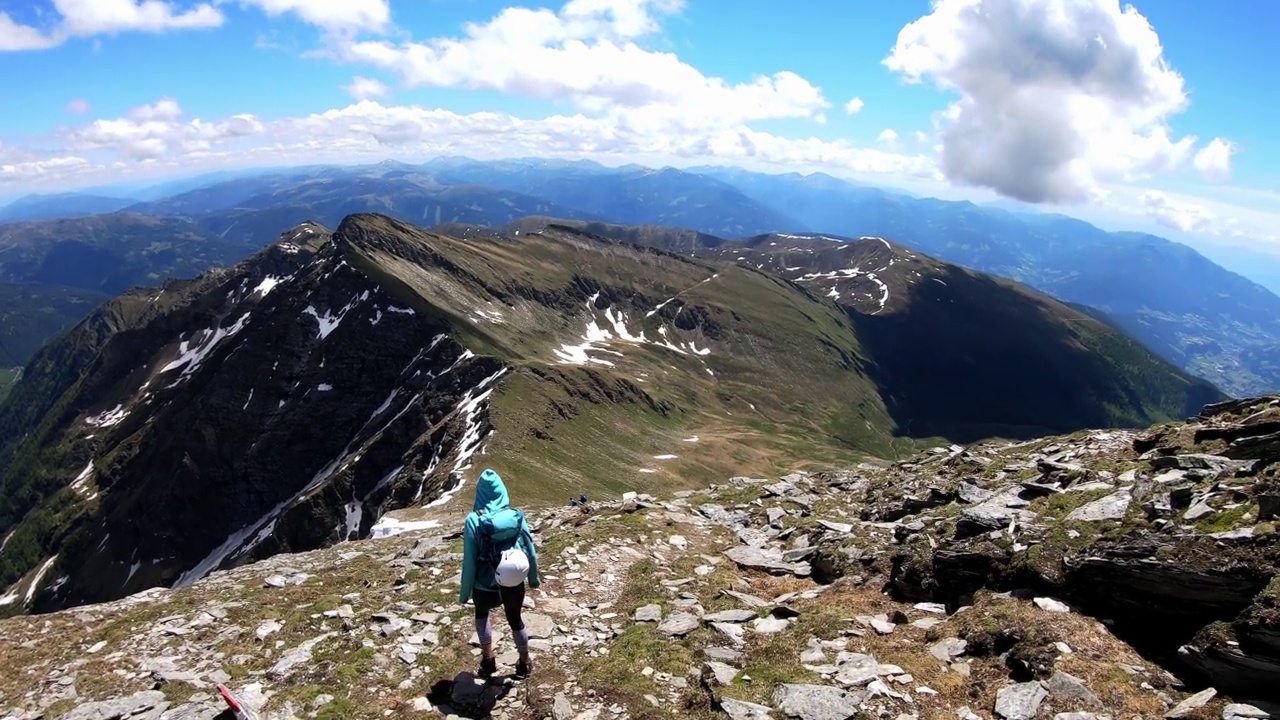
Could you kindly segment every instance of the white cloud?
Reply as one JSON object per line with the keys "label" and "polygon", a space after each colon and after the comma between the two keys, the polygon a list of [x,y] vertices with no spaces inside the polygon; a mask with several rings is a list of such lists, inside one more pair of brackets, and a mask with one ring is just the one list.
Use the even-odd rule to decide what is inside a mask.
{"label": "white cloud", "polygon": [[133,108],[128,111],[128,117],[133,120],[142,121],[171,121],[182,117],[184,113],[176,101],[168,97],[164,97],[153,103],[144,105]]}
{"label": "white cloud", "polygon": [[[1186,232],[1207,232],[1213,228],[1218,218],[1213,212],[1203,205],[1196,203],[1179,201],[1160,191],[1148,190],[1142,194],[1142,208],[1149,217],[1160,224]],[[1238,225],[1238,221],[1230,224]]]}
{"label": "white cloud", "polygon": [[1232,143],[1221,138],[1214,138],[1209,144],[1195,155],[1193,162],[1195,168],[1207,179],[1213,181],[1225,181],[1231,177],[1231,157],[1236,152],[1235,147]]}
{"label": "white cloud", "polygon": [[53,7],[60,18],[50,33],[46,33],[36,28],[19,24],[6,14],[0,11],[0,51],[40,50],[54,47],[72,38],[124,32],[148,32],[155,33],[173,30],[219,27],[224,21],[223,15],[209,3],[201,3],[185,10],[176,9],[174,3],[164,0],[52,0]]}
{"label": "white cloud", "polygon": [[86,100],[81,98],[76,98],[68,102],[66,106],[66,110],[71,113],[78,114],[87,114],[91,109],[90,103]]}
{"label": "white cloud", "polygon": [[589,157],[607,162],[733,163],[740,166],[792,171],[801,168],[846,174],[871,174],[930,177],[937,171],[929,158],[813,138],[788,138],[737,125],[674,133],[642,124],[620,122],[617,116],[556,115],[530,120],[493,112],[465,114],[416,106],[385,105],[370,99],[321,113],[264,121],[247,114],[212,120],[188,117],[174,99],[163,98],[113,119],[101,119],[67,130],[57,137],[61,147],[45,153],[1,147],[0,195],[20,187],[29,192],[33,179],[40,187],[60,189],[130,176],[188,173],[215,168],[296,162],[300,156],[314,162],[352,162],[432,157],[444,154],[462,154],[480,158],[527,156]]}
{"label": "white cloud", "polygon": [[1129,182],[1183,166],[1190,157],[1195,137],[1175,138],[1167,120],[1188,105],[1183,78],[1166,63],[1157,33],[1132,5],[1122,11],[1117,0],[935,0],[931,13],[905,26],[883,64],[913,83],[927,79],[960,97],[940,116],[943,172],[951,181],[994,189],[1004,195],[1029,202],[1077,202],[1099,197],[1104,182]]}
{"label": "white cloud", "polygon": [[877,142],[887,147],[895,147],[899,136],[893,129],[886,129],[881,131],[877,137]]}
{"label": "white cloud", "polygon": [[917,131],[914,133],[914,137],[917,143],[924,144],[930,142],[930,137],[928,134],[921,131]]}
{"label": "white cloud", "polygon": [[860,97],[854,97],[846,103],[844,107],[845,111],[848,115],[854,115],[861,111],[864,107],[865,103]]}
{"label": "white cloud", "polygon": [[160,32],[165,30],[220,27],[224,20],[222,14],[209,3],[202,3],[183,11],[177,10],[172,2],[157,0],[53,0],[54,7],[62,17],[62,31],[73,36],[90,36],[98,34],[128,31]]}
{"label": "white cloud", "polygon": [[351,83],[341,88],[357,100],[363,100],[378,97],[387,97],[390,93],[390,89],[379,80],[362,76],[356,76]]}
{"label": "white cloud", "polygon": [[463,36],[397,44],[382,39],[343,44],[335,51],[344,60],[364,63],[399,74],[406,85],[489,90],[547,100],[570,100],[582,111],[595,116],[614,116],[618,122],[645,132],[657,129],[724,128],[756,120],[789,118],[824,119],[823,111],[832,106],[819,89],[794,72],[782,71],[736,84],[705,75],[671,53],[643,49],[636,41],[661,29],[657,18],[680,11],[683,0],[571,0],[557,12],[546,9],[506,8],[487,22],[466,24]]}
{"label": "white cloud", "polygon": [[208,150],[215,144],[261,134],[265,126],[254,116],[245,114],[232,116],[222,121],[212,123],[197,119],[185,120],[185,114],[172,98],[163,98],[156,102],[131,109],[125,117],[109,120],[97,120],[85,126],[69,131],[63,139],[68,150],[78,153],[106,150],[132,160],[145,160]]}
{"label": "white cloud", "polygon": [[6,12],[0,12],[0,52],[11,51],[22,51],[46,49],[56,45],[61,41],[43,33],[38,29],[20,24],[15,21]]}
{"label": "white cloud", "polygon": [[380,31],[386,29],[390,22],[390,8],[388,0],[239,0],[242,5],[257,7],[272,18],[287,13],[293,13],[306,22],[328,30],[361,30]]}

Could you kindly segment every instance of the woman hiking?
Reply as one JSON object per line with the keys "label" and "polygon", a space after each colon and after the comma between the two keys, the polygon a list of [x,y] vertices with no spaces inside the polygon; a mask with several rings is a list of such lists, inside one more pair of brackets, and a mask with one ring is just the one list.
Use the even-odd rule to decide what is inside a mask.
{"label": "woman hiking", "polygon": [[479,675],[487,678],[497,671],[490,618],[491,611],[501,606],[512,630],[519,655],[516,677],[527,677],[532,670],[528,643],[529,637],[521,616],[526,579],[530,588],[540,587],[536,551],[530,530],[521,511],[511,507],[508,492],[500,476],[491,469],[485,469],[478,478],[472,512],[466,517],[463,530],[464,549],[459,602],[464,605],[470,598],[475,604],[475,626],[482,653]]}

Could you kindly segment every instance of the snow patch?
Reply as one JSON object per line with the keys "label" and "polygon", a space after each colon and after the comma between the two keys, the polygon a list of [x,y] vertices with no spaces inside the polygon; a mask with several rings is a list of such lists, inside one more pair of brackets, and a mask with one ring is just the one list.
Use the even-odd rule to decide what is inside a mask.
{"label": "snow patch", "polygon": [[362,519],[363,511],[363,504],[360,500],[353,500],[345,505],[345,518],[344,523],[341,529],[341,535],[343,539],[348,538],[353,531],[358,533]]}
{"label": "snow patch", "polygon": [[[479,413],[493,391],[491,385],[508,371],[505,367],[494,374],[482,380],[464,396],[457,406],[457,411],[464,414],[467,428],[458,446],[458,454],[451,474],[461,475],[471,467],[470,460],[492,432],[492,429],[482,435],[482,426],[478,418]],[[444,505],[466,485],[461,476],[457,485],[426,505],[429,508]]]}
{"label": "snow patch", "polygon": [[474,314],[478,320],[484,320],[496,324],[502,324],[504,320],[502,313],[494,310],[489,310],[477,309]]}
{"label": "snow patch", "polygon": [[317,386],[317,391],[322,392],[328,392],[333,390],[333,385],[326,383],[322,383]]}
{"label": "snow patch", "polygon": [[246,401],[241,410],[246,410],[251,402],[254,394],[254,389],[251,388],[250,392]]}
{"label": "snow patch", "polygon": [[58,556],[54,555],[44,562],[37,571],[35,575],[27,589],[23,602],[24,605],[29,604],[33,598],[44,576],[55,561]]}
{"label": "snow patch", "polygon": [[648,468],[642,468],[638,470],[638,472],[648,474],[652,474],[657,472],[656,470]]}
{"label": "snow patch", "polygon": [[207,330],[201,330],[198,336],[202,338],[195,347],[191,347],[190,341],[183,340],[179,347],[179,357],[165,366],[160,370],[161,374],[184,367],[181,377],[188,376],[197,370],[201,364],[222,341],[239,333],[247,322],[251,314],[246,311],[232,326],[225,328],[219,327],[211,331]]}
{"label": "snow patch", "polygon": [[123,408],[123,404],[119,404],[114,408],[100,414],[86,419],[86,424],[96,427],[104,428],[113,426],[123,421],[128,414]]}
{"label": "snow patch", "polygon": [[410,308],[402,308],[394,306],[388,306],[387,310],[393,313],[413,315],[416,314],[414,310]]}
{"label": "snow patch", "polygon": [[699,436],[692,436],[684,439],[683,442],[695,443],[699,442]]}
{"label": "snow patch", "polygon": [[254,289],[250,294],[259,294],[264,297],[270,293],[275,287],[288,280],[288,278],[272,276],[266,276]]}
{"label": "snow patch", "polygon": [[677,459],[678,456],[673,454],[663,454],[659,455],[655,455],[653,459],[660,460],[666,460]]}
{"label": "snow patch", "polygon": [[440,522],[436,520],[412,521],[402,521],[387,517],[382,517],[371,529],[370,539],[377,539],[386,538],[406,532],[429,529],[440,527]]}
{"label": "snow patch", "polygon": [[84,468],[71,483],[70,488],[83,496],[87,494],[87,485],[93,471],[93,464],[90,460]]}

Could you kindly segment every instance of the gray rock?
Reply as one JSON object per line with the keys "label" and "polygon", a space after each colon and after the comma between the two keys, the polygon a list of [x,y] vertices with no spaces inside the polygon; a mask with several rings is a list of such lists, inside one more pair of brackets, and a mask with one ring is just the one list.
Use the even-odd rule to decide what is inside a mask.
{"label": "gray rock", "polygon": [[863,653],[847,652],[840,652],[837,661],[838,671],[834,679],[840,684],[847,687],[854,687],[866,685],[877,678],[880,666],[874,657]]}
{"label": "gray rock", "polygon": [[774,617],[770,617],[758,618],[753,624],[753,630],[758,633],[767,634],[771,634],[785,631],[789,627],[790,623],[787,619]]}
{"label": "gray rock", "polygon": [[962,639],[954,637],[949,637],[938,641],[929,647],[929,652],[937,659],[944,662],[948,662],[964,653],[967,648],[968,642]]}
{"label": "gray rock", "polygon": [[1068,712],[1064,713],[1058,713],[1054,715],[1053,720],[1109,720],[1109,716],[1099,716],[1091,712]]}
{"label": "gray rock", "polygon": [[761,570],[772,573],[788,573],[801,577],[808,577],[811,573],[811,565],[807,562],[786,562],[783,558],[781,550],[773,548],[765,548],[742,546],[737,546],[723,553],[741,567]]}
{"label": "gray rock", "polygon": [[968,482],[961,482],[957,491],[957,496],[959,500],[967,504],[974,505],[982,503],[991,498],[995,494],[991,491],[987,490]]}
{"label": "gray rock", "polygon": [[703,620],[706,622],[742,623],[756,618],[758,613],[754,610],[742,609],[734,609],[704,615]]}
{"label": "gray rock", "polygon": [[672,637],[681,637],[698,629],[701,623],[698,617],[692,614],[684,612],[674,612],[659,624],[657,628],[659,632]]}
{"label": "gray rock", "polygon": [[55,720],[117,720],[130,717],[158,707],[162,704],[168,706],[163,692],[153,690],[140,692],[124,697],[98,702],[92,702],[81,705],[67,713],[58,716]]}
{"label": "gray rock", "polygon": [[1268,720],[1273,716],[1266,711],[1252,705],[1239,703],[1233,703],[1224,707],[1222,716],[1223,720]]}
{"label": "gray rock", "polygon": [[851,533],[853,528],[851,524],[830,521],[823,519],[817,521],[819,525],[838,533],[845,534]]}
{"label": "gray rock", "polygon": [[1101,701],[1087,687],[1081,679],[1064,672],[1058,671],[1053,674],[1045,684],[1046,688],[1055,702],[1061,705],[1080,708],[1091,707],[1101,707]]}
{"label": "gray rock", "polygon": [[[549,638],[555,633],[555,622],[548,616],[537,613],[527,613],[522,616],[530,638]],[[659,615],[662,612],[659,606]]]}
{"label": "gray rock", "polygon": [[837,687],[805,684],[779,684],[774,690],[772,698],[773,705],[783,717],[792,720],[846,720],[855,716],[863,699],[863,694],[847,691]]}
{"label": "gray rock", "polygon": [[741,651],[730,648],[718,646],[706,647],[703,651],[706,656],[714,660],[725,662],[736,662],[742,659],[743,655]]}
{"label": "gray rock", "polygon": [[726,686],[730,686],[740,671],[740,670],[722,662],[714,661],[709,661],[704,663],[702,673],[704,677],[712,676],[719,685]]}
{"label": "gray rock", "polygon": [[745,645],[745,638],[742,626],[730,623],[712,623],[712,627],[724,634],[737,646]]}
{"label": "gray rock", "polygon": [[313,648],[321,642],[335,635],[335,632],[329,632],[306,641],[287,652],[269,671],[269,675],[274,678],[279,679],[287,676],[297,667],[311,662]]}
{"label": "gray rock", "polygon": [[662,621],[662,606],[655,604],[650,604],[639,608],[634,612],[633,616],[634,622],[652,622],[656,623]]}
{"label": "gray rock", "polygon": [[1165,718],[1182,718],[1190,716],[1194,711],[1207,705],[1217,694],[1216,689],[1211,687],[1197,693],[1183,700],[1165,714]]}
{"label": "gray rock", "polygon": [[1043,597],[1037,597],[1032,600],[1038,607],[1045,611],[1063,613],[1069,613],[1071,610],[1067,604],[1053,598]]}
{"label": "gray rock", "polygon": [[1162,470],[1170,469],[1187,470],[1197,469],[1219,471],[1237,468],[1243,465],[1240,461],[1221,456],[1208,454],[1184,454],[1186,455],[1157,456],[1150,460],[1153,469]]}
{"label": "gray rock", "polygon": [[1040,705],[1049,694],[1038,680],[1004,687],[998,691],[994,711],[997,717],[1007,720],[1033,720]]}
{"label": "gray rock", "polygon": [[729,698],[724,698],[719,701],[720,709],[733,720],[773,720],[772,709],[765,706]]}
{"label": "gray rock", "polygon": [[1132,501],[1132,494],[1130,488],[1125,488],[1116,492],[1084,505],[1069,513],[1066,519],[1070,521],[1084,521],[1089,522],[1113,520],[1122,520],[1125,516]]}
{"label": "gray rock", "polygon": [[723,590],[724,594],[728,595],[737,599],[750,607],[761,608],[766,607],[770,607],[774,604],[755,596],[732,590]]}
{"label": "gray rock", "polygon": [[557,692],[554,698],[552,712],[554,720],[571,720],[574,716],[574,712],[571,704],[564,692]]}
{"label": "gray rock", "polygon": [[1194,522],[1214,514],[1217,511],[1207,502],[1207,498],[1202,498],[1191,506],[1183,515],[1183,519],[1190,522]]}

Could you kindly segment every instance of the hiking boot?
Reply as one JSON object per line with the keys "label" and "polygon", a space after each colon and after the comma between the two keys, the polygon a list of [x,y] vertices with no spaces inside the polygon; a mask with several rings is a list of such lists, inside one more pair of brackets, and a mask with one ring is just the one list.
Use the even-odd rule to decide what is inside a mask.
{"label": "hiking boot", "polygon": [[531,673],[532,669],[531,659],[528,656],[521,658],[517,661],[515,676],[518,678],[525,678]]}
{"label": "hiking boot", "polygon": [[497,669],[497,665],[496,658],[483,658],[480,666],[478,675],[483,678],[487,678],[496,673]]}

